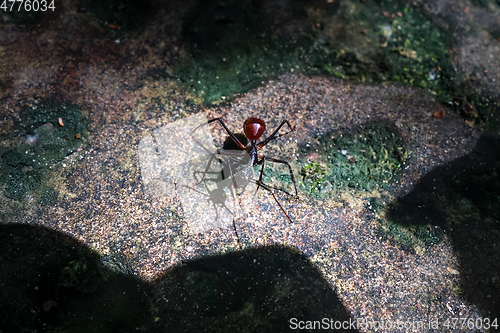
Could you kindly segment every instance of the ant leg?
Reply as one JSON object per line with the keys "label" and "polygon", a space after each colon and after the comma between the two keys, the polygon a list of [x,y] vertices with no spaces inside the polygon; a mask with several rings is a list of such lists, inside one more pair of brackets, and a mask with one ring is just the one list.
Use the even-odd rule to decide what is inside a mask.
{"label": "ant leg", "polygon": [[290,166],[287,162],[270,158],[262,157],[261,163],[262,165],[261,170],[257,184],[258,185],[255,194],[258,190],[261,186],[262,187],[268,191],[269,191],[280,208],[285,215],[291,223],[293,222],[282,206],[271,189],[266,185],[262,182],[262,178],[264,169],[264,164],[266,159],[270,161],[272,161],[286,164],[290,169],[290,171],[295,188],[296,194],[296,196],[298,196],[292,171]]}
{"label": "ant leg", "polygon": [[[214,179],[204,179],[207,174],[217,175],[221,172],[209,171],[215,158],[222,166],[223,162],[220,157],[215,156],[221,153],[217,150],[214,152],[205,146],[199,139],[194,136],[195,131],[202,126],[208,126],[208,122],[207,124],[202,124],[198,126],[192,131],[190,135],[194,142],[204,149],[210,157],[206,166],[205,171],[194,171],[193,176],[198,185],[205,180],[206,181],[211,180],[215,182],[218,177]],[[197,179],[196,174],[203,174],[200,180]]]}
{"label": "ant leg", "polygon": [[291,178],[294,185],[295,192],[295,196],[298,197],[298,193],[295,180],[294,178],[292,169],[289,163],[285,161],[269,157],[262,156],[260,161],[258,162],[262,164],[262,166],[261,171],[259,177],[259,184],[262,184],[262,178],[264,167],[265,162],[266,160],[272,162],[284,164],[289,168]]}
{"label": "ant leg", "polygon": [[[217,150],[215,153],[211,153],[210,159],[208,161],[205,171],[195,171],[193,175],[195,179],[198,183],[199,184],[204,180],[205,175],[209,174],[214,175],[218,175],[220,176],[222,171],[222,179],[222,180],[227,179],[226,175],[224,175],[224,171],[226,163],[222,160],[221,156],[235,156],[240,157],[241,155],[240,153],[236,154],[232,154],[228,152],[221,152]],[[215,160],[217,160],[222,167],[221,171],[210,171],[208,170],[212,167],[214,159]],[[203,174],[202,178],[198,181],[197,177],[195,175],[197,174]],[[214,179],[205,179],[206,180],[217,181],[218,177]]]}
{"label": "ant leg", "polygon": [[[231,178],[233,183],[234,187],[243,191],[249,181],[248,176],[244,169],[236,173],[238,166],[247,165],[246,157],[250,157],[247,153],[243,151],[219,151],[220,156],[226,156],[223,163],[223,174],[224,178]],[[244,177],[239,177],[243,171]]]}
{"label": "ant leg", "polygon": [[290,129],[290,131],[281,135],[277,136],[279,137],[290,133],[294,131],[297,125],[296,125],[292,127],[288,121],[286,120],[284,120],[275,130],[271,135],[262,142],[258,144],[257,145],[258,150],[259,149],[266,145],[269,141],[276,137],[276,136],[281,128],[282,127],[286,124],[287,124]]}
{"label": "ant leg", "polygon": [[262,179],[262,178],[264,170],[264,159],[263,157],[261,165],[262,163],[262,165],[259,175],[259,180],[257,182],[257,188],[254,195],[254,197],[260,187],[262,183],[263,186]]}
{"label": "ant leg", "polygon": [[202,124],[196,127],[196,128],[192,130],[190,135],[193,140],[194,141],[201,147],[209,154],[216,154],[212,152],[214,151],[204,146],[204,145],[199,139],[194,136],[195,131],[202,126],[206,125],[207,126],[209,125],[207,124]]}
{"label": "ant leg", "polygon": [[293,223],[291,219],[282,206],[271,189],[268,186],[264,184],[259,181],[259,186],[261,186],[265,189],[270,192],[276,202],[284,214],[286,216],[290,223]]}
{"label": "ant leg", "polygon": [[[211,156],[204,171],[203,172],[199,171],[195,171],[193,174],[193,176],[198,183],[196,184],[200,184],[204,179],[205,175],[210,174],[218,174],[218,172],[214,172],[208,171],[210,168],[214,159],[217,159],[222,165],[222,162],[220,158],[215,157],[216,154],[211,154]],[[197,180],[195,174],[197,173],[201,174],[203,175],[200,181]]]}
{"label": "ant leg", "polygon": [[242,250],[242,246],[240,242],[240,240],[236,227],[234,216],[233,217],[233,227],[237,238],[237,242],[240,248],[240,250]]}
{"label": "ant leg", "polygon": [[244,150],[246,148],[237,138],[232,132],[225,124],[222,119],[222,117],[218,118],[216,118],[209,121],[208,120],[208,124],[209,124],[215,121],[219,121],[231,138],[240,148]]}

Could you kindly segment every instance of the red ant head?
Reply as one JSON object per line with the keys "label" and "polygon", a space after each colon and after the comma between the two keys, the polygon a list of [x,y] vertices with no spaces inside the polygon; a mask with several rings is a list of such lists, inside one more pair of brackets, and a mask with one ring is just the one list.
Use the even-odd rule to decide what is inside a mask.
{"label": "red ant head", "polygon": [[244,123],[244,133],[249,140],[254,141],[258,140],[263,134],[266,128],[265,122],[263,120],[256,118],[248,118]]}

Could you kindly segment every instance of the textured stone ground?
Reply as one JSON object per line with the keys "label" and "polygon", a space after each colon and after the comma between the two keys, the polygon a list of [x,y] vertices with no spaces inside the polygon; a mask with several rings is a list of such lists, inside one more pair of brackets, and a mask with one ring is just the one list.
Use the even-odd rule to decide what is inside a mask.
{"label": "textured stone ground", "polygon": [[[418,245],[410,252],[380,233],[380,220],[386,219],[385,210],[372,207],[373,198],[390,201],[411,193],[425,175],[473,152],[482,134],[481,129],[436,101],[423,90],[393,85],[366,85],[328,77],[289,73],[265,80],[262,85],[217,106],[203,106],[198,97],[186,92],[178,80],[168,77],[157,79],[151,73],[169,66],[186,51],[181,44],[182,18],[193,4],[171,4],[153,17],[152,22],[127,39],[102,37],[70,1],[61,4],[63,11],[43,21],[42,27],[24,27],[6,22],[0,24],[0,115],[2,147],[14,146],[15,140],[10,136],[22,106],[49,99],[78,105],[89,122],[88,133],[78,150],[53,165],[45,181],[58,191],[58,200],[54,205],[42,206],[34,193],[28,193],[21,203],[0,194],[2,224],[20,223],[57,230],[72,237],[100,255],[105,266],[155,284],[151,304],[152,321],[160,326],[168,308],[165,295],[174,282],[164,278],[183,262],[275,245],[296,249],[316,268],[352,318],[372,318],[383,321],[424,321],[461,317],[477,319],[495,314],[493,306],[483,310],[461,291],[461,268],[450,236],[445,234],[441,242],[431,246]],[[300,171],[298,160],[307,145],[320,144],[325,135],[346,134],[373,123],[382,123],[399,135],[406,144],[410,156],[398,178],[385,189],[366,192],[342,189],[337,196],[321,199],[309,198],[299,186],[299,200],[283,194],[277,196],[294,223],[289,223],[271,196],[259,190],[254,211],[235,219],[241,249],[231,224],[196,235],[186,220],[178,194],[174,191],[157,195],[148,193],[140,167],[139,143],[161,126],[204,111],[208,119],[223,116],[226,123],[238,133],[247,117],[260,117],[272,130],[284,119],[297,126],[295,131],[270,143],[263,150],[268,155],[289,161],[297,178]],[[427,4],[436,19],[455,16],[459,45],[455,55],[457,69],[470,79],[470,88],[498,99],[500,44],[488,31],[500,31],[499,8],[492,4],[490,10],[463,2],[440,1]],[[226,136],[219,126],[212,126],[212,134],[219,145]],[[475,27],[476,34],[463,33],[467,26]],[[443,109],[446,115],[441,119],[432,116]],[[363,326],[360,331],[376,331]]]}

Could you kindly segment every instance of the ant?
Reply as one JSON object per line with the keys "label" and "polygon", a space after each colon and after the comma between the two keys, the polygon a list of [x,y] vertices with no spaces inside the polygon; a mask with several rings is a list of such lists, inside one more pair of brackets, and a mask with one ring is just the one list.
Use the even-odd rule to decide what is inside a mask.
{"label": "ant", "polygon": [[[231,139],[244,153],[231,151],[216,151],[209,162],[204,173],[207,174],[211,162],[215,155],[224,155],[229,156],[227,167],[234,186],[238,189],[242,183],[244,188],[252,179],[253,171],[251,167],[261,165],[261,168],[257,185],[256,193],[260,187],[269,191],[288,220],[292,223],[291,219],[277,199],[275,195],[269,186],[263,184],[262,179],[266,161],[283,164],[288,167],[294,187],[296,197],[298,197],[297,188],[292,169],[289,163],[285,161],[270,157],[259,155],[258,151],[273,139],[279,137],[278,132],[286,123],[291,131],[281,135],[287,134],[295,130],[296,126],[291,126],[289,122],[285,120],[265,139],[262,142],[256,143],[262,136],[267,127],[262,119],[250,117],[244,122],[243,127],[245,138],[240,138],[248,140],[245,146],[238,138],[226,125],[221,117],[208,121],[208,124],[218,121],[223,127],[229,135]],[[242,178],[236,179],[233,170],[238,167],[245,167],[239,174]],[[218,156],[217,160],[222,161]]]}

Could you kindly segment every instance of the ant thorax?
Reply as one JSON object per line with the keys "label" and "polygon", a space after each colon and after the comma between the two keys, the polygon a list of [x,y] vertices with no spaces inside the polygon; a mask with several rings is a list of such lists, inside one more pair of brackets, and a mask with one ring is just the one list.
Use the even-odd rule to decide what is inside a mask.
{"label": "ant thorax", "polygon": [[258,164],[258,153],[257,148],[255,144],[255,141],[250,141],[247,146],[246,152],[248,153],[250,165],[254,166]]}

